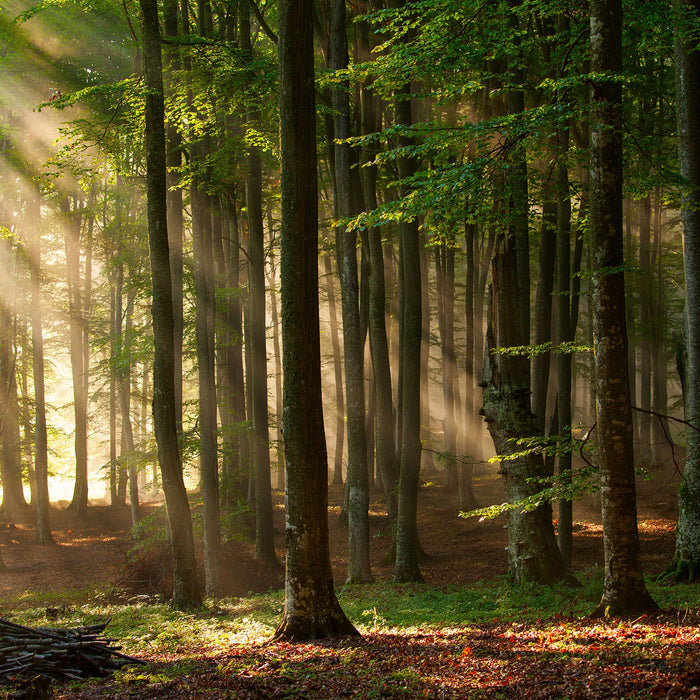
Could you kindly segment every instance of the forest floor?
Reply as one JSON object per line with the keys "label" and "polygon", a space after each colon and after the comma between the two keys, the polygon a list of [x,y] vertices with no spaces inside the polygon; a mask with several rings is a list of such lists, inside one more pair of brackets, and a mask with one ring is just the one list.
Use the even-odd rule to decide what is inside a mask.
{"label": "forest floor", "polygon": [[[441,485],[442,474],[421,488],[418,528],[427,557],[421,566],[427,585],[415,587],[389,586],[391,567],[382,563],[390,541],[379,495],[371,511],[372,565],[378,584],[357,595],[343,588],[343,606],[353,608],[352,595],[358,598],[354,621],[363,634],[361,638],[301,645],[274,644],[233,635],[223,644],[184,639],[174,647],[123,639],[125,650],[149,661],[148,671],[120,672],[110,680],[55,688],[58,698],[205,698],[466,697],[617,698],[637,697],[700,698],[700,595],[696,585],[675,587],[681,591],[664,598],[666,589],[656,591],[663,609],[658,616],[623,622],[587,620],[580,610],[592,610],[596,601],[575,593],[557,591],[555,610],[541,589],[529,590],[522,599],[507,590],[504,517],[486,521],[459,518],[456,503]],[[114,512],[95,504],[81,521],[62,509],[51,512],[57,546],[38,546],[31,522],[18,522],[0,531],[0,553],[9,570],[0,574],[0,616],[57,619],[64,626],[78,625],[81,607],[98,601],[101,614],[131,606],[138,624],[148,624],[148,605],[169,591],[168,549],[161,544],[131,556],[129,509]],[[199,626],[225,625],[246,610],[272,605],[271,614],[280,616],[281,593],[249,605],[249,596],[281,588],[281,574],[268,572],[254,560],[252,545],[240,536],[225,545],[224,594],[236,604],[215,604],[196,621]],[[672,468],[639,483],[639,522],[644,570],[651,577],[663,571],[673,553],[678,479]],[[602,578],[602,532],[595,499],[587,499],[574,508],[574,572],[584,585]],[[339,520],[342,487],[331,486],[329,519],[332,559],[336,584],[344,582],[347,564],[347,532]],[[481,505],[500,502],[502,495],[499,478],[491,470],[475,478],[475,494]],[[516,607],[506,614],[490,599],[485,615],[472,614],[478,598],[506,597]],[[283,497],[275,492],[276,535],[280,560],[283,554]],[[412,610],[413,623],[391,621],[397,609]]]}

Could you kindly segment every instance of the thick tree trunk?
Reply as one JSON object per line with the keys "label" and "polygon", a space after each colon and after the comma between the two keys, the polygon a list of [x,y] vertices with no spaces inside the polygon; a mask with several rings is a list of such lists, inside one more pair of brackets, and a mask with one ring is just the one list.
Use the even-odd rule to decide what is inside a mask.
{"label": "thick tree trunk", "polygon": [[281,277],[284,390],[284,432],[287,469],[285,611],[274,637],[279,640],[302,640],[357,633],[341,609],[334,592],[328,538],[327,507],[327,459],[322,411],[318,279],[318,215],[313,30],[313,8],[311,0],[282,0],[279,4],[279,41],[282,221],[281,240]]}
{"label": "thick tree trunk", "polygon": [[[492,272],[492,293],[487,334],[487,354],[485,358],[483,407],[482,411],[498,455],[504,456],[501,466],[507,502],[512,503],[535,496],[540,488],[536,480],[544,476],[544,465],[540,453],[512,458],[508,456],[521,449],[514,443],[516,439],[534,436],[536,431],[530,409],[529,362],[527,358],[500,353],[499,349],[522,345],[522,328],[517,298],[521,292],[517,278],[516,254],[513,246],[494,256]],[[510,579],[518,583],[530,580],[551,585],[565,577],[566,569],[558,549],[552,524],[550,504],[543,504],[528,513],[519,508],[509,511],[508,530],[508,567]]]}
{"label": "thick tree trunk", "polygon": [[[686,184],[682,205],[682,213],[686,294],[685,327],[685,417],[689,424],[686,431],[687,456],[679,496],[679,512],[676,536],[676,550],[669,572],[682,580],[697,580],[700,575],[700,53],[692,40],[684,40],[684,24],[676,29],[675,57],[676,61],[676,88],[678,108],[679,157],[681,174]],[[681,21],[680,17],[697,16],[700,6],[699,0],[677,0],[675,6],[678,13],[677,22]]]}
{"label": "thick tree trunk", "polygon": [[154,397],[153,402],[154,424],[171,538],[174,572],[173,603],[179,607],[197,606],[201,600],[197,584],[191,516],[183,479],[176,427],[174,364],[174,328],[166,204],[166,162],[162,70],[157,0],[140,0],[142,15],[146,94],[145,100],[147,191],[150,258],[153,289],[152,314],[155,352],[154,359]]}
{"label": "thick tree trunk", "polygon": [[[628,372],[623,256],[622,203],[622,83],[608,79],[594,81],[591,99],[591,144],[590,227],[593,245],[593,316],[598,454],[600,474],[605,568],[604,592],[600,603],[593,614],[601,616],[635,615],[655,610],[656,606],[646,589],[642,574],[637,526],[632,424]],[[620,74],[621,68],[622,4],[620,0],[591,0],[591,69],[595,75]]]}

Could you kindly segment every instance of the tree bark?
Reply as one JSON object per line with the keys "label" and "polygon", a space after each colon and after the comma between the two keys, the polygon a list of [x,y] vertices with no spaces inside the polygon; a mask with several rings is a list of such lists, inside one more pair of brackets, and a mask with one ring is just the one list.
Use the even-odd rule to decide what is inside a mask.
{"label": "tree bark", "polygon": [[28,224],[37,227],[34,231],[29,231],[27,237],[30,262],[31,297],[32,353],[33,377],[35,404],[34,453],[35,462],[37,533],[40,544],[54,544],[50,526],[50,507],[48,483],[48,443],[46,417],[44,352],[41,293],[41,242],[38,227],[41,216],[40,195],[35,191],[30,202],[31,210],[28,217]]}
{"label": "tree bark", "polygon": [[686,431],[686,460],[679,495],[679,512],[676,536],[675,554],[668,572],[680,580],[697,580],[700,574],[700,54],[693,39],[684,39],[684,25],[680,24],[682,11],[695,19],[700,11],[699,0],[677,0],[675,7],[677,15],[675,50],[677,109],[679,139],[678,144],[681,175],[685,181],[682,204],[683,239],[686,292],[685,317],[685,418],[688,423]]}
{"label": "tree bark", "polygon": [[318,208],[313,33],[313,8],[311,0],[282,0],[279,4],[279,52],[281,151],[281,281],[284,388],[284,432],[287,472],[285,609],[283,618],[274,635],[275,639],[296,641],[357,633],[341,609],[334,592],[328,540],[327,505],[327,460],[322,410],[318,281]]}
{"label": "tree bark", "polygon": [[608,75],[619,75],[622,67],[622,0],[591,0],[591,69],[594,74],[607,76],[593,82],[591,100],[590,229],[593,241],[593,317],[598,453],[601,488],[605,573],[603,597],[592,615],[607,616],[636,615],[655,610],[656,606],[646,589],[642,574],[637,523],[632,424],[628,371],[623,256],[622,199],[622,90],[620,82],[611,80]]}
{"label": "tree bark", "polygon": [[84,516],[87,510],[88,498],[87,412],[87,388],[84,384],[85,372],[83,365],[83,334],[81,312],[80,273],[80,238],[82,213],[77,207],[77,202],[71,212],[69,199],[65,196],[61,201],[61,211],[64,219],[65,231],[65,243],[69,304],[70,351],[74,399],[76,478],[73,497],[70,507],[79,516]]}
{"label": "tree bark", "polygon": [[[373,581],[369,556],[369,490],[366,434],[365,429],[364,365],[364,344],[360,321],[358,268],[357,263],[357,231],[341,224],[336,231],[336,238],[341,243],[339,259],[341,263],[340,271],[345,379],[347,405],[346,416],[348,448],[348,465],[347,470],[349,547],[347,583],[365,583]],[[350,170],[350,146],[345,141],[350,137],[350,108],[347,82],[333,87],[334,133],[337,140],[334,147],[336,198],[339,218],[352,216]],[[347,69],[348,55],[345,13],[345,0],[333,0],[331,31],[331,68],[336,71]]]}
{"label": "tree bark", "polygon": [[[400,336],[400,386],[401,398],[399,408],[401,428],[399,485],[398,490],[398,509],[396,533],[396,560],[393,577],[396,582],[423,581],[418,564],[419,547],[417,525],[417,503],[421,455],[420,430],[420,381],[422,330],[421,272],[420,263],[420,238],[417,220],[401,222],[401,238],[400,261],[402,294]],[[406,85],[395,94],[396,121],[404,127],[412,125],[411,111],[410,85]],[[415,172],[416,164],[410,156],[404,156],[399,159],[398,168],[399,178],[404,181]],[[408,196],[411,188],[404,182],[400,187],[400,196]],[[400,137],[400,146],[407,147],[412,142],[408,137]]]}
{"label": "tree bark", "polygon": [[343,384],[343,365],[337,314],[336,300],[333,281],[332,258],[330,254],[325,254],[324,259],[324,268],[325,288],[329,311],[329,319],[334,372],[335,408],[335,437],[334,462],[332,478],[333,485],[343,485],[343,462],[345,438],[345,404]]}
{"label": "tree bark", "polygon": [[[264,237],[262,199],[262,167],[259,149],[251,144],[247,155],[246,194],[248,234],[249,273],[251,321],[250,345],[246,348],[251,354],[253,372],[251,378],[253,441],[253,452],[255,481],[256,557],[271,566],[278,566],[274,545],[271,487],[271,473],[269,447],[269,427],[267,385],[267,370]],[[253,60],[250,32],[250,5],[244,2],[240,10],[240,45],[244,62],[249,63]],[[260,111],[251,105],[246,118],[247,125],[255,128],[260,121]]]}
{"label": "tree bark", "polygon": [[[516,252],[512,244],[494,256],[492,271],[492,286],[487,333],[487,354],[485,358],[483,406],[482,411],[498,455],[504,456],[500,472],[503,476],[507,502],[512,503],[535,496],[540,487],[535,480],[544,476],[544,466],[541,454],[530,454],[526,456],[508,457],[520,449],[514,440],[537,435],[530,409],[529,362],[526,357],[512,356],[499,352],[503,348],[522,345],[522,327],[517,297],[521,293],[517,277]],[[551,507],[547,502],[528,512],[519,508],[509,511],[508,528],[508,569],[510,578],[518,583],[530,580],[546,584],[553,584],[565,577],[566,570],[557,545],[552,524]]]}
{"label": "tree bark", "polygon": [[154,358],[154,397],[153,402],[154,424],[171,538],[174,573],[173,603],[179,607],[198,606],[201,600],[197,584],[191,516],[183,479],[176,425],[174,365],[174,328],[166,204],[166,158],[161,54],[157,0],[140,0],[142,16],[146,96],[145,101],[147,189],[147,205],[150,257],[153,292],[152,311],[155,353]]}

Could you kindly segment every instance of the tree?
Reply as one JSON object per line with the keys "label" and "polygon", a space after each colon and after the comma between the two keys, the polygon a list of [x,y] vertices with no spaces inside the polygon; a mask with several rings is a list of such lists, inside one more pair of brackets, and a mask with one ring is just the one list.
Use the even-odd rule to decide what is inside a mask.
{"label": "tree", "polygon": [[283,618],[274,635],[277,640],[302,640],[357,633],[341,609],[334,592],[328,542],[327,509],[327,462],[321,396],[320,340],[318,305],[318,216],[313,43],[313,6],[311,0],[282,0],[279,5],[279,50],[281,157],[281,256],[280,260],[284,383],[284,416],[283,429],[287,472],[285,608]]}
{"label": "tree", "polygon": [[149,243],[153,292],[152,309],[154,341],[154,390],[153,411],[158,453],[169,524],[174,570],[173,603],[181,608],[198,605],[201,601],[197,583],[191,516],[183,479],[176,428],[174,365],[174,331],[169,249],[167,231],[165,138],[162,69],[157,0],[140,0],[142,19],[146,97],[145,116],[146,130],[145,134],[147,177]]}
{"label": "tree", "polygon": [[674,5],[676,11],[675,52],[679,162],[683,185],[682,213],[684,262],[686,290],[685,309],[685,387],[684,394],[686,429],[686,459],[679,494],[679,511],[674,558],[667,572],[678,578],[693,581],[700,575],[700,52],[697,48],[697,30],[689,31],[689,21],[696,22],[700,11],[700,3],[696,0],[678,0]]}
{"label": "tree", "polygon": [[637,522],[632,423],[628,370],[624,276],[623,269],[622,190],[622,89],[619,77],[622,66],[622,0],[591,0],[591,72],[595,75],[591,95],[590,227],[592,239],[593,269],[593,317],[597,427],[603,527],[605,574],[603,597],[592,615],[603,616],[633,615],[653,611],[657,607],[645,587],[641,567]]}
{"label": "tree", "polygon": [[[369,491],[367,450],[365,425],[364,366],[364,336],[361,329],[357,261],[357,232],[352,226],[339,225],[335,238],[342,245],[339,252],[343,327],[343,337],[347,406],[348,465],[347,476],[349,544],[348,583],[364,583],[372,581],[369,553]],[[353,213],[351,199],[351,149],[347,142],[350,135],[350,116],[349,85],[344,81],[333,87],[334,134],[337,141],[334,147],[336,196],[338,215],[347,218]],[[348,69],[348,55],[345,10],[345,0],[334,0],[330,35],[332,68],[337,71]]]}
{"label": "tree", "polygon": [[[253,436],[253,456],[255,491],[256,541],[256,557],[274,567],[278,566],[274,545],[271,488],[267,375],[264,236],[262,198],[262,167],[260,151],[256,145],[250,144],[246,160],[246,182],[245,186],[248,230],[248,267],[251,328],[246,349],[251,358],[252,374],[248,379],[251,384]],[[248,2],[243,2],[240,11],[240,42],[241,54],[247,66],[254,60],[250,32],[251,11]],[[260,121],[260,112],[257,106],[251,105],[245,121],[252,132]]]}
{"label": "tree", "polygon": [[31,292],[32,359],[35,402],[34,453],[35,459],[37,534],[40,544],[52,544],[53,540],[50,527],[48,477],[48,444],[46,418],[44,352],[41,295],[41,242],[38,224],[41,218],[41,206],[38,192],[32,192],[28,204],[27,223],[36,228],[28,232],[27,245],[29,256]]}
{"label": "tree", "polygon": [[84,204],[78,205],[79,196],[73,196],[73,208],[71,209],[70,199],[67,195],[62,197],[60,204],[65,230],[65,244],[69,306],[70,352],[74,400],[76,480],[71,507],[80,517],[85,515],[88,502],[88,460],[87,429],[88,419],[87,410],[88,390],[87,383],[88,371],[84,364],[83,343],[83,324],[85,320],[82,315],[83,307],[80,286],[80,243]]}

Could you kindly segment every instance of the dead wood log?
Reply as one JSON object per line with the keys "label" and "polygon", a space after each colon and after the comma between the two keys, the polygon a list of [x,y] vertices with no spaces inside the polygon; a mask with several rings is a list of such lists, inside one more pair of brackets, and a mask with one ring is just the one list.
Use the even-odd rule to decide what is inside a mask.
{"label": "dead wood log", "polygon": [[120,645],[112,645],[117,639],[106,637],[103,633],[109,621],[93,625],[70,629],[54,628],[31,628],[0,618],[0,683],[16,683],[18,679],[37,678],[64,680],[107,675],[129,664],[143,664],[141,660],[122,653]]}

